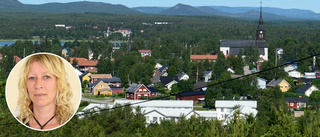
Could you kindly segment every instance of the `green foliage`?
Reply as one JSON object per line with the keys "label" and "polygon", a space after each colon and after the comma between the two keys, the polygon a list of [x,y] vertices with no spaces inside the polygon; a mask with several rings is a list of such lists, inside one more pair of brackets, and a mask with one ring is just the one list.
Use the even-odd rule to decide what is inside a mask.
{"label": "green foliage", "polygon": [[79,108],[80,107],[89,105],[89,102],[87,101],[81,101]]}
{"label": "green foliage", "polygon": [[250,65],[251,64],[255,64],[255,63],[259,58],[259,53],[260,55],[258,48],[253,48],[253,46],[251,45],[247,45],[247,47],[245,47],[244,56],[245,54],[245,59],[246,63]]}
{"label": "green foliage", "polygon": [[318,90],[316,91],[314,91],[310,94],[309,99],[311,101],[320,101],[320,91]]}
{"label": "green foliage", "polygon": [[259,72],[258,77],[260,77],[266,79],[267,81],[271,81],[274,78],[285,78],[287,74],[284,71],[284,69],[279,67],[280,68],[274,68],[275,66],[272,62],[268,61],[264,61],[261,66],[260,71],[264,71],[260,73]]}

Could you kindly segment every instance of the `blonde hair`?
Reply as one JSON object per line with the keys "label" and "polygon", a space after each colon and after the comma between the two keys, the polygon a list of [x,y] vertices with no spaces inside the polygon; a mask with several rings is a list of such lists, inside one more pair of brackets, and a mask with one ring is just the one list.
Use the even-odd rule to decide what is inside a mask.
{"label": "blonde hair", "polygon": [[55,114],[60,124],[64,123],[71,118],[75,111],[74,110],[71,103],[72,93],[70,86],[67,80],[67,75],[62,59],[54,55],[44,53],[41,54],[36,54],[31,56],[26,59],[26,63],[23,65],[20,73],[19,82],[18,86],[19,90],[18,107],[19,111],[18,119],[25,124],[28,122],[33,115],[33,103],[30,98],[28,94],[27,87],[27,76],[30,70],[30,67],[33,62],[38,62],[43,66],[46,71],[56,76],[57,80],[57,87],[58,91],[55,99],[56,103],[56,107]]}

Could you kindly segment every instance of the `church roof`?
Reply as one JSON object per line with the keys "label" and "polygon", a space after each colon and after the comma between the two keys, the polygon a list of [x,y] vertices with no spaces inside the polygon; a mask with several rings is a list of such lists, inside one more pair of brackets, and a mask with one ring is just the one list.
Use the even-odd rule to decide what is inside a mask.
{"label": "church roof", "polygon": [[240,51],[240,49],[242,50],[242,54],[244,54],[245,48],[245,47],[250,46],[251,46],[252,44],[253,48],[258,48],[259,52],[261,55],[265,55],[264,50],[264,48],[268,48],[267,43],[265,40],[221,40],[220,43],[220,47],[229,47],[230,49],[229,54],[232,55],[238,55]]}
{"label": "church roof", "polygon": [[262,48],[267,48],[267,42],[264,40],[221,40],[220,43],[220,47],[224,47],[237,48],[244,48],[244,47],[252,45],[255,49],[255,47]]}

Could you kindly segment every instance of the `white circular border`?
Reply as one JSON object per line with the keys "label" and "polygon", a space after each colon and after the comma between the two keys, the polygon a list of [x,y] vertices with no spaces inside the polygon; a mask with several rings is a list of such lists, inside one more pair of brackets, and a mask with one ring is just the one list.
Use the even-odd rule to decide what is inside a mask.
{"label": "white circular border", "polygon": [[[77,112],[78,109],[80,104],[81,100],[82,89],[79,77],[73,69],[73,74],[69,71],[68,72],[67,67],[73,68],[73,66],[63,58],[55,54],[44,52],[38,52],[40,53],[35,53],[28,56],[19,61],[13,68],[10,73],[7,79],[5,93],[6,97],[6,101],[9,109],[11,113],[15,118],[18,121],[23,125],[28,128],[38,131],[49,131],[54,130],[61,127],[70,121]],[[31,56],[36,55],[39,54],[49,54],[58,57],[63,60],[67,74],[68,74],[68,80],[67,80],[70,84],[73,94],[71,102],[72,102],[75,113],[64,123],[59,126],[55,127],[56,128],[42,130],[33,128],[26,125],[20,121],[14,113],[16,108],[14,108],[14,110],[10,107],[12,107],[15,105],[17,107],[18,96],[16,96],[16,99],[14,99],[15,104],[7,102],[9,97],[11,101],[15,97],[13,93],[12,94],[8,94],[8,83],[12,83],[18,85],[18,80],[20,78],[16,78],[17,80],[15,81],[11,81],[15,79],[11,78],[12,72],[17,69],[19,68],[16,68],[18,65],[21,70],[23,63],[25,63],[25,59],[29,58]],[[70,82],[75,80],[70,77],[70,76],[74,75],[77,77],[76,81],[78,81],[79,89],[79,100],[77,103],[77,98],[74,93],[76,92],[76,83]],[[9,89],[16,89],[17,94],[15,95],[19,95],[19,93],[18,86],[14,87],[10,87]],[[20,74],[20,70],[16,70],[19,72]],[[16,92],[14,91],[9,91],[12,92]]]}

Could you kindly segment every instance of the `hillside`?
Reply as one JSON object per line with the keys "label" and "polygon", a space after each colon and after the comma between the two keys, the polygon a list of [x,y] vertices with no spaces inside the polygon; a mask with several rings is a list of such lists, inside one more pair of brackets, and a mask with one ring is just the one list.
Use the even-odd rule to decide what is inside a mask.
{"label": "hillside", "polygon": [[182,4],[178,4],[173,7],[165,10],[161,12],[160,13],[160,14],[169,15],[208,15],[208,13],[203,12],[194,7],[187,5]]}

